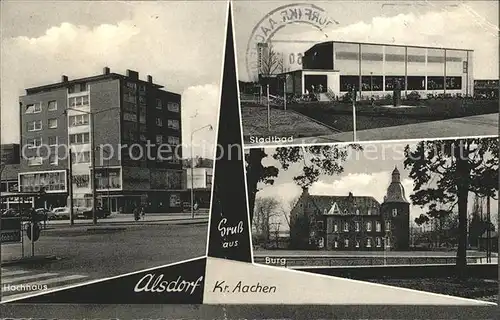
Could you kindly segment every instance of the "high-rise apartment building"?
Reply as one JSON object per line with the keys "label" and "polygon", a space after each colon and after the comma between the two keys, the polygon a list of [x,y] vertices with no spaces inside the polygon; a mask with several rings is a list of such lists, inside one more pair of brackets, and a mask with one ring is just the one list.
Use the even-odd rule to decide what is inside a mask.
{"label": "high-rise apartment building", "polygon": [[126,75],[113,73],[106,67],[100,75],[72,80],[63,75],[60,82],[26,89],[26,95],[20,97],[21,165],[19,176],[19,192],[36,192],[45,189],[44,203],[35,206],[55,207],[68,205],[68,183],[72,180],[74,207],[92,207],[92,157],[95,156],[95,186],[98,204],[115,212],[131,212],[136,205],[146,206],[149,211],[164,212],[181,212],[182,167],[181,158],[181,95],[164,90],[148,75],[146,80],[139,79],[139,73],[128,69]]}

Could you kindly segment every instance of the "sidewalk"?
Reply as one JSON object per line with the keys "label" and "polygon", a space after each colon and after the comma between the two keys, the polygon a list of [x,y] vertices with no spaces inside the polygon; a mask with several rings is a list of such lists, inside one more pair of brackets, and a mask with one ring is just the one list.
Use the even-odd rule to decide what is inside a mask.
{"label": "sidewalk", "polygon": [[[189,223],[201,223],[208,222],[209,214],[208,212],[195,212],[194,218],[192,218],[190,213],[147,213],[144,219],[137,221],[134,220],[133,214],[113,214],[106,218],[98,219],[97,224],[99,226],[114,225],[143,224],[163,222],[182,223],[182,222]],[[49,220],[46,225],[48,230],[56,228],[70,227],[70,220]],[[74,226],[93,226],[92,219],[74,219]]]}

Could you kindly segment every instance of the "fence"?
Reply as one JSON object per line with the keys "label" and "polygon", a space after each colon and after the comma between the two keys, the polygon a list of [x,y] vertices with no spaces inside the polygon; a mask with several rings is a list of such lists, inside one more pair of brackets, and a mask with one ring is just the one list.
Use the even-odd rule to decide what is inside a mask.
{"label": "fence", "polygon": [[[370,266],[405,265],[416,265],[447,264],[454,265],[456,262],[456,256],[368,256],[357,255],[353,256],[272,256],[271,258],[264,256],[254,256],[254,262],[262,264],[275,264],[273,263],[266,263],[266,259],[273,261],[280,261],[279,266],[291,268],[296,267],[312,267],[316,266],[321,267],[348,266]],[[482,263],[486,263],[486,257],[467,257],[468,264]]]}

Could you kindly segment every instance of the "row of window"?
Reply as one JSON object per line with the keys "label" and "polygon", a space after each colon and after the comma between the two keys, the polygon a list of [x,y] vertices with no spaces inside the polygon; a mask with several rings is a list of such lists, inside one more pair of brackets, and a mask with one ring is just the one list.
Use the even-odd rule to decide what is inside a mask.
{"label": "row of window", "polygon": [[[74,164],[85,163],[90,163],[90,153],[89,151],[85,151],[83,152],[73,152],[72,155],[72,163]],[[35,156],[27,158],[28,167],[29,166],[40,166],[42,165],[44,160],[43,157]],[[51,154],[48,158],[48,163],[51,165],[58,165],[58,161],[59,159],[57,154]]]}
{"label": "row of window", "polygon": [[[427,63],[444,63],[445,59],[444,52],[442,56],[422,55],[409,54],[405,58],[405,54],[397,54],[385,53],[385,62],[404,62],[406,58],[409,63],[425,63],[427,58]],[[335,54],[336,59],[341,60],[359,60],[359,49],[354,52],[342,51],[337,51]],[[361,52],[361,61],[384,61],[384,53],[371,53]],[[446,62],[461,62],[467,58],[460,57],[446,56]]]}
{"label": "row of window", "polygon": [[[367,248],[371,248],[373,246],[371,238],[367,238],[363,243],[363,247]],[[381,246],[382,248],[382,238],[376,236],[375,241],[375,246],[380,248]],[[348,248],[350,247],[350,243],[349,239],[344,239],[343,248]],[[362,244],[360,240],[355,240],[354,243],[354,247],[356,248],[360,248]],[[385,242],[385,246],[387,247],[391,247],[390,238],[385,238],[384,240]],[[334,240],[334,248],[339,248],[339,242],[338,240]]]}
{"label": "row of window", "polygon": [[[167,110],[170,112],[180,113],[180,107],[178,103],[172,102],[168,102],[167,105]],[[156,109],[162,110],[164,106],[164,104],[162,100],[160,99],[156,99]]]}
{"label": "row of window", "polygon": [[[400,89],[405,90],[405,76],[385,76],[385,88],[384,85],[384,76],[376,75],[363,75],[361,78],[362,91],[389,91],[395,89],[399,83]],[[438,89],[444,89],[445,77],[443,76],[407,76],[407,90],[425,90],[427,81],[427,90]],[[358,91],[360,85],[359,80],[360,80],[359,76],[344,76],[340,75],[340,91],[349,91],[350,88],[354,88]],[[453,77],[446,77],[446,89],[454,90],[458,90],[462,89],[462,77],[455,76]]]}
{"label": "row of window", "polygon": [[[29,104],[27,105],[25,111],[26,114],[41,113],[42,111],[42,103],[40,102],[36,103]],[[48,105],[47,110],[49,111],[53,111],[57,110],[57,101],[53,100],[52,100],[48,102]]]}
{"label": "row of window", "polygon": [[[171,136],[167,136],[167,143],[171,145],[176,145],[180,144],[180,138],[178,137]],[[156,135],[156,144],[162,144],[163,142],[163,135]]]}
{"label": "row of window", "polygon": [[[26,123],[26,127],[28,132],[39,131],[43,129],[42,120],[32,120],[34,121],[29,121]],[[48,119],[48,128],[50,129],[54,129],[58,127],[58,119],[54,118],[50,119]]]}
{"label": "row of window", "polygon": [[[369,221],[365,223],[365,231],[369,232],[373,231],[373,225],[371,221]],[[347,221],[342,224],[343,226],[343,232],[350,232],[350,225]],[[382,227],[381,223],[377,221],[375,224],[375,231],[378,232],[382,232]],[[360,226],[360,222],[355,221],[354,226],[354,231],[356,232],[360,232],[361,230]],[[386,221],[385,224],[385,230],[387,231],[391,229],[391,221]],[[333,232],[339,232],[339,224],[334,222],[333,227]],[[327,230],[327,232],[331,232],[331,230]]]}

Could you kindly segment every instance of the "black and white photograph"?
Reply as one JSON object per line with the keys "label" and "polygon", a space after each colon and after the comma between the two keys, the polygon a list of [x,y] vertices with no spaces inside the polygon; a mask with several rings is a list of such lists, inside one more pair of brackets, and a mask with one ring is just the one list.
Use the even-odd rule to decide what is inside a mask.
{"label": "black and white photograph", "polygon": [[227,12],[227,2],[72,2],[9,1],[2,3],[1,130],[2,155],[1,172],[1,255],[2,301],[14,300],[31,295],[194,258],[205,256],[211,194]]}
{"label": "black and white photograph", "polygon": [[254,261],[261,264],[341,277],[441,294],[492,302],[498,302],[498,138],[475,138],[470,139],[348,144],[254,148],[247,150],[247,173],[249,205],[252,215],[252,236]]}
{"label": "black and white photograph", "polygon": [[280,1],[254,3],[249,1],[236,1],[234,5],[236,46],[238,57],[238,72],[244,142],[247,146],[360,141],[372,141],[497,135],[499,98],[498,3],[494,1],[359,1],[302,2]]}

